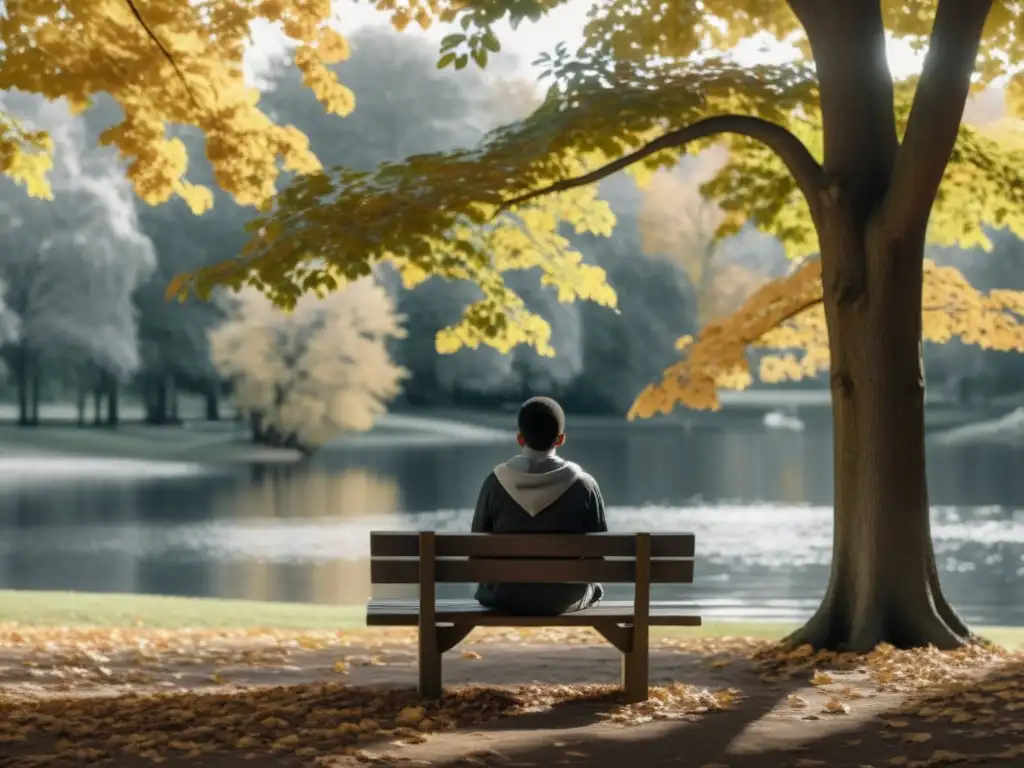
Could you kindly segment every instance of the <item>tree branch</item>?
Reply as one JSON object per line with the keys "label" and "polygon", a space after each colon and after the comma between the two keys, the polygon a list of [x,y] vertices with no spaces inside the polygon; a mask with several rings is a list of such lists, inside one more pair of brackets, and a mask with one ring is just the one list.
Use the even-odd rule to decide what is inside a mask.
{"label": "tree branch", "polygon": [[899,144],[894,108],[893,78],[886,57],[886,30],[879,0],[843,0],[829,3],[818,0],[788,0],[789,5],[806,32],[814,60],[819,86],[823,139],[823,166],[830,179],[842,187],[846,198],[852,202],[855,217],[867,217],[888,189]]}
{"label": "tree branch", "polygon": [[[804,264],[788,275],[768,283],[748,297],[741,307],[733,313],[733,317],[740,317],[746,307],[759,305],[766,293],[775,295],[776,299],[784,297],[783,301],[770,301],[767,307],[756,313],[759,321],[751,334],[740,334],[746,345],[756,344],[763,336],[806,311],[815,307],[823,302],[822,291],[813,290],[803,295],[809,276],[811,283],[820,285],[821,258],[816,258]],[[792,299],[799,295],[799,301],[793,303]]]}
{"label": "tree branch", "polygon": [[502,203],[499,212],[539,197],[595,183],[659,151],[683,146],[699,139],[726,133],[745,136],[760,141],[774,151],[787,166],[809,204],[813,220],[818,223],[822,194],[825,188],[824,174],[822,168],[799,139],[784,127],[757,117],[736,115],[723,115],[704,119],[683,128],[668,132],[634,152],[609,163],[585,175],[557,182],[547,187],[527,193]]}
{"label": "tree branch", "polygon": [[198,109],[200,108],[195,96],[186,79],[184,74],[171,54],[155,34],[141,15],[141,13],[133,0],[125,0],[133,15],[142,27],[146,34],[156,45],[164,57],[169,63],[184,87],[193,105]]}
{"label": "tree branch", "polygon": [[909,227],[925,226],[957,137],[967,98],[984,25],[993,0],[940,0],[921,77],[915,93],[906,131],[897,156],[890,187],[885,202],[883,224],[900,232]]}

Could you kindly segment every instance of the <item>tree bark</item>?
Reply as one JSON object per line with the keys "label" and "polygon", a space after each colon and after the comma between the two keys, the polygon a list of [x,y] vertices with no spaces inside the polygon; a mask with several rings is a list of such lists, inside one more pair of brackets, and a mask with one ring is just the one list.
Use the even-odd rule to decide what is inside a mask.
{"label": "tree bark", "polygon": [[916,255],[923,257],[924,231],[912,242],[891,243],[867,233],[838,232],[823,240],[839,250],[829,261],[841,264],[857,258],[872,266],[864,295],[854,299],[842,290],[842,281],[825,279],[824,303],[831,336],[835,487],[834,541],[830,582],[821,607],[807,624],[788,639],[789,644],[865,652],[884,642],[904,649],[931,644],[946,650],[970,641],[970,633],[943,597],[937,574],[931,537],[925,462],[924,417],[924,376],[921,355],[921,270]]}
{"label": "tree bark", "polygon": [[33,426],[38,426],[40,422],[41,379],[39,366],[34,359],[30,367],[31,375],[31,417],[30,421]]}
{"label": "tree bark", "polygon": [[80,428],[85,426],[87,405],[87,391],[83,382],[80,379],[77,383],[76,401],[77,411],[77,424]]}
{"label": "tree bark", "polygon": [[[824,138],[824,170],[827,182],[816,221],[821,249],[823,298],[830,345],[834,436],[835,507],[832,569],[825,598],[810,622],[787,639],[789,644],[865,652],[884,642],[903,648],[931,645],[950,650],[973,639],[941,591],[931,537],[924,440],[924,377],[921,324],[925,233],[930,205],[953,147],[982,28],[991,0],[940,0],[928,58],[915,99],[911,123],[902,145],[897,141],[891,75],[886,64],[884,30],[880,4],[864,2],[823,4],[809,0],[788,0],[808,33],[819,77]],[[940,110],[933,105],[938,93],[946,103]]]}
{"label": "tree bark", "polygon": [[173,374],[168,374],[166,377],[167,402],[168,414],[167,412],[168,419],[171,423],[176,424],[180,423],[178,395],[176,385],[176,381]]}
{"label": "tree bark", "polygon": [[219,382],[214,381],[207,384],[207,390],[205,394],[206,416],[206,421],[220,421],[219,396]]}
{"label": "tree bark", "polygon": [[116,428],[119,424],[119,383],[112,375],[107,382],[107,426]]}
{"label": "tree bark", "polygon": [[102,378],[103,374],[101,372],[99,381],[93,386],[93,422],[94,426],[100,426],[102,423],[102,407],[103,395]]}
{"label": "tree bark", "polygon": [[15,361],[19,412],[18,422],[19,426],[26,426],[30,424],[29,391],[29,365],[28,361],[29,355],[28,351],[22,346],[16,353]]}
{"label": "tree bark", "polygon": [[147,411],[146,420],[149,424],[161,425],[167,422],[167,394],[163,376],[155,376],[148,379],[146,387],[147,399],[146,407]]}
{"label": "tree bark", "polygon": [[263,416],[257,412],[250,413],[250,424],[252,439],[253,443],[262,443],[264,439]]}

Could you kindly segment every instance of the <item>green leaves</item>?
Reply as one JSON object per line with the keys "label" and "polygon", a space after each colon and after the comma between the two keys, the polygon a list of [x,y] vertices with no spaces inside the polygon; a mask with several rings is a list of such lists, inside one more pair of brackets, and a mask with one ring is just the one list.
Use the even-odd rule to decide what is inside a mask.
{"label": "green leaves", "polygon": [[466,39],[466,34],[450,34],[443,38],[440,45],[440,49],[442,52],[451,50],[462,44]]}
{"label": "green leaves", "polygon": [[460,22],[464,32],[449,34],[442,39],[440,47],[440,57],[437,64],[437,69],[444,69],[452,65],[457,71],[467,67],[470,57],[481,69],[486,68],[489,58],[489,53],[501,52],[501,44],[490,25],[479,26],[473,33],[468,30],[476,23],[480,23],[478,19],[470,14],[464,14]]}
{"label": "green leaves", "polygon": [[492,52],[499,52],[501,49],[501,43],[491,29],[487,29],[482,38],[482,43],[484,48]]}
{"label": "green leaves", "polygon": [[[1006,136],[962,125],[930,217],[928,236],[931,243],[948,246],[989,248],[991,244],[985,228],[992,225],[1007,228],[1024,238],[1024,146],[1017,146]],[[719,233],[727,236],[748,221],[780,240],[792,258],[802,258],[818,251],[818,243],[807,204],[782,161],[766,147],[745,139],[729,139],[730,157],[719,173],[701,188],[704,194],[717,202],[727,214]],[[790,116],[784,124],[819,158],[822,147],[822,137],[817,110],[806,110],[799,116]],[[896,115],[903,122],[908,115],[914,82],[898,84],[896,90]]]}

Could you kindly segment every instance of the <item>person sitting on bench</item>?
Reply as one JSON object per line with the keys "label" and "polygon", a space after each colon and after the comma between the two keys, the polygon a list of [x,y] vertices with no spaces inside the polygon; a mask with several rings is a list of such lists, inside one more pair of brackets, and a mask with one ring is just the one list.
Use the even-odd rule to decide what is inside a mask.
{"label": "person sitting on bench", "polygon": [[[534,397],[524,402],[518,413],[518,440],[521,454],[498,466],[484,480],[474,512],[472,533],[594,533],[607,531],[604,503],[597,481],[577,465],[557,456],[556,451],[565,442],[565,415],[560,405],[549,397]],[[601,584],[511,584],[478,584],[476,600],[484,606],[515,614],[554,615],[586,609],[596,604],[604,596]]]}

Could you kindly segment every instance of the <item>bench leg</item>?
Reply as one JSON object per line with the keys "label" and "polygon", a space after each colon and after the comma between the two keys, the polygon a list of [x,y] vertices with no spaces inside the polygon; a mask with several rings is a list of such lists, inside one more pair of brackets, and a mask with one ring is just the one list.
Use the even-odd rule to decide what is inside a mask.
{"label": "bench leg", "polygon": [[437,647],[437,632],[435,628],[420,629],[419,637],[418,662],[418,691],[421,697],[433,700],[440,699],[442,694],[442,654]]}
{"label": "bench leg", "polygon": [[649,697],[649,652],[647,642],[634,645],[632,651],[623,654],[622,661],[622,686],[624,697],[627,703],[636,703],[646,701]]}

